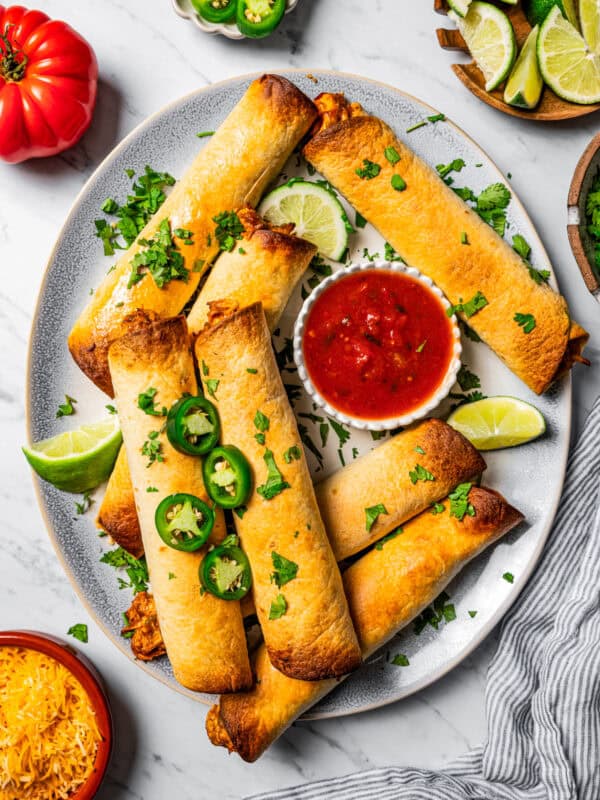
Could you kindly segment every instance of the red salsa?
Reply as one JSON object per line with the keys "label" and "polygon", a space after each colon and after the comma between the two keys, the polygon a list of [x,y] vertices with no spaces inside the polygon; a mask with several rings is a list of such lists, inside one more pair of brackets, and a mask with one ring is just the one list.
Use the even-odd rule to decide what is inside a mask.
{"label": "red salsa", "polygon": [[421,282],[405,274],[375,268],[351,274],[333,283],[316,300],[307,318],[303,343],[303,353],[307,371],[317,391],[336,409],[353,417],[365,419],[395,418],[416,409],[435,393],[445,376],[452,358],[453,344],[452,326],[439,299]]}

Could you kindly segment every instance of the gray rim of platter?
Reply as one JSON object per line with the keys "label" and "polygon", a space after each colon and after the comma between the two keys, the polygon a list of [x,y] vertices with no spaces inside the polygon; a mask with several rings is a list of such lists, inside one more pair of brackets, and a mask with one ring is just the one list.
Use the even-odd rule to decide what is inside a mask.
{"label": "gray rim of platter", "polygon": [[[465,347],[464,362],[481,377],[482,390],[488,394],[515,395],[538,406],[547,420],[547,433],[539,440],[516,451],[506,450],[484,454],[488,465],[482,483],[500,491],[526,515],[526,522],[469,565],[447,588],[458,618],[436,630],[429,626],[417,637],[410,625],[359,670],[303,716],[303,720],[334,717],[373,709],[404,698],[434,682],[466,658],[489,634],[516,599],[540,557],[559,502],[568,454],[571,417],[571,380],[568,376],[543,397],[537,397],[520,382],[485,345],[463,340]],[[97,168],[75,200],[51,254],[40,289],[31,332],[28,365],[27,405],[28,435],[33,442],[67,429],[63,420],[55,420],[55,410],[65,392],[80,400],[72,426],[103,417],[108,399],[79,372],[68,352],[66,341],[70,329],[112,261],[104,257],[92,225],[106,196],[124,197],[130,185],[124,169],[142,170],[146,164],[180,177],[202,144],[195,132],[215,129],[259,72],[210,85],[169,104],[136,127]],[[462,157],[468,166],[455,177],[456,185],[469,185],[477,191],[492,183],[507,181],[479,146],[450,121],[428,124],[406,136],[405,131],[437,110],[393,87],[349,74],[322,71],[288,70],[280,72],[311,97],[322,91],[342,92],[388,122],[422,158],[434,164]],[[118,589],[114,569],[98,561],[106,549],[105,539],[98,538],[92,512],[82,517],[74,515],[74,495],[63,493],[33,476],[38,500],[53,546],[79,598],[106,635],[133,662],[129,642],[120,636],[121,614],[130,604],[128,593]],[[509,232],[523,234],[532,248],[532,263],[539,268],[549,268],[549,258],[524,208],[514,194],[508,210]],[[192,693],[176,683],[166,657],[150,663],[134,662],[148,673],[198,702],[213,703],[214,696]],[[384,247],[380,236],[369,226],[352,237],[351,258],[358,261],[363,248]],[[280,323],[283,334],[291,330],[301,304],[300,289],[296,290]],[[332,430],[325,454],[325,466],[315,478],[320,479],[340,467]],[[375,446],[365,431],[351,431],[359,453]],[[407,654],[409,667],[394,666],[387,655]],[[294,155],[283,173],[292,174],[300,161]],[[311,412],[303,397],[294,410]],[[506,571],[515,574],[512,585],[501,578]],[[317,473],[317,461],[307,455],[312,470]],[[352,221],[355,214],[342,199]],[[435,413],[448,412],[448,404]]]}

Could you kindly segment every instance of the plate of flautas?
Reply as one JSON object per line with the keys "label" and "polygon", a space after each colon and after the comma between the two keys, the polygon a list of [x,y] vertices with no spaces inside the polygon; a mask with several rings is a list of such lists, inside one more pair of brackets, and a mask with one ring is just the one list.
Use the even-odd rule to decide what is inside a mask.
{"label": "plate of flautas", "polygon": [[[209,707],[205,728],[211,741],[253,762],[298,718],[340,716],[400,700],[437,679],[462,660],[491,630],[518,595],[540,555],[559,501],[568,448],[571,407],[570,370],[582,357],[587,335],[568,314],[546,253],[526,212],[490,158],[441,112],[392,87],[339,73],[289,71],[281,75],[245,76],[198,90],[156,113],[127,137],[100,166],[77,199],[58,238],[43,281],[31,336],[28,394],[29,435],[33,444],[108,417],[121,440],[98,486],[76,496],[36,477],[40,505],[59,558],[82,601],[115,645],[141,669]],[[492,440],[472,431],[473,410],[494,397],[498,408],[529,408],[540,425],[520,447],[496,419]]]}

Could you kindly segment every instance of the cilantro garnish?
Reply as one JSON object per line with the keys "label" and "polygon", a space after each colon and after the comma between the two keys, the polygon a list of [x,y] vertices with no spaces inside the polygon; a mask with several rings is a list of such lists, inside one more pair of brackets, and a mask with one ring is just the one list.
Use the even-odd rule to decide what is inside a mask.
{"label": "cilantro garnish", "polygon": [[264,433],[258,433],[254,435],[255,440],[261,445],[264,445],[266,441],[266,437],[265,437]]}
{"label": "cilantro garnish", "polygon": [[481,387],[481,383],[479,377],[475,374],[471,372],[465,364],[461,365],[461,366],[457,376],[457,380],[462,391],[468,391],[472,389],[476,389]]}
{"label": "cilantro garnish", "polygon": [[456,619],[456,613],[454,605],[446,602],[450,599],[447,593],[444,590],[436,599],[432,606],[427,607],[414,621],[414,631],[415,635],[419,635],[424,629],[428,625],[438,630],[440,623],[444,622],[448,623]]}
{"label": "cilantro garnish", "polygon": [[406,129],[406,133],[409,133],[418,129],[428,124],[428,122],[434,124],[440,121],[444,121],[446,118],[443,113],[439,113],[434,115],[429,116],[425,119]]}
{"label": "cilantro garnish", "polygon": [[90,508],[94,501],[91,497],[91,491],[87,491],[83,494],[81,502],[75,502],[76,512],[78,515],[82,515],[86,513]]}
{"label": "cilantro garnish", "polygon": [[215,131],[206,131],[202,132],[196,133],[197,138],[203,138],[210,137],[214,135]]}
{"label": "cilantro garnish", "polygon": [[298,564],[282,556],[276,552],[272,550],[271,557],[274,570],[270,577],[271,582],[273,582],[280,588],[292,580],[295,579],[298,571]]}
{"label": "cilantro garnish", "polygon": [[449,494],[450,504],[450,516],[456,518],[460,521],[464,520],[465,515],[475,516],[475,509],[468,499],[469,493],[472,487],[472,483],[464,483],[458,485],[453,492]]}
{"label": "cilantro garnish", "polygon": [[115,406],[111,404],[108,404],[104,407],[108,410],[109,414],[113,415],[117,414],[117,410]]}
{"label": "cilantro garnish", "polygon": [[419,481],[434,481],[435,479],[432,473],[425,468],[421,465],[417,463],[414,468],[414,470],[409,471],[409,476],[412,483],[415,484]]}
{"label": "cilantro garnish", "polygon": [[480,400],[486,399],[487,396],[477,390],[469,394],[449,393],[450,398],[459,401],[451,405],[450,411],[452,411],[464,404],[476,402]]}
{"label": "cilantro garnish", "polygon": [[233,510],[239,518],[242,519],[245,514],[247,510],[247,506],[240,506]]}
{"label": "cilantro garnish", "polygon": [[156,487],[152,486],[148,486],[146,490],[147,493],[154,493],[158,492],[158,489]]}
{"label": "cilantro garnish", "polygon": [[212,397],[216,397],[216,392],[221,381],[217,379],[207,379],[205,382],[208,394]]}
{"label": "cilantro garnish", "polygon": [[176,575],[172,572],[168,572],[168,579],[169,581],[175,579],[176,577]]}
{"label": "cilantro garnish", "polygon": [[477,199],[477,211],[491,211],[495,209],[508,207],[511,197],[511,193],[507,187],[503,184],[498,182],[486,187],[480,194]]}
{"label": "cilantro garnish", "polygon": [[436,515],[444,512],[445,510],[445,506],[441,503],[434,503],[432,507],[431,508],[431,514]]}
{"label": "cilantro garnish", "polygon": [[392,659],[391,664],[404,667],[409,666],[410,663],[408,657],[404,654],[398,654]]}
{"label": "cilantro garnish", "polygon": [[506,581],[511,584],[514,582],[514,578],[513,574],[509,572],[505,572],[502,577]]}
{"label": "cilantro garnish", "polygon": [[380,503],[380,504],[365,508],[366,522],[366,528],[367,532],[370,532],[373,526],[381,514],[388,515],[389,513],[384,505]]}
{"label": "cilantro garnish", "polygon": [[457,158],[447,164],[440,164],[436,165],[436,169],[442,179],[446,178],[451,172],[459,172],[466,166],[466,162],[462,158]]}
{"label": "cilantro garnish", "polygon": [[394,190],[401,192],[406,189],[407,185],[403,178],[399,174],[394,174],[391,179],[391,185]]}
{"label": "cilantro garnish", "polygon": [[356,169],[355,171],[358,176],[362,179],[366,180],[370,180],[378,176],[381,170],[381,166],[378,164],[367,159],[363,159],[363,166]]}
{"label": "cilantro garnish", "polygon": [[252,374],[257,374],[258,370],[254,368],[247,368],[246,371],[247,373]]}
{"label": "cilantro garnish", "polygon": [[138,395],[138,407],[146,413],[146,414],[154,416],[167,416],[167,409],[164,405],[161,410],[156,407],[154,398],[158,391],[155,387],[150,387],[146,390]]}
{"label": "cilantro garnish", "polygon": [[296,445],[293,445],[285,451],[283,455],[285,463],[288,464],[295,460],[300,460],[302,453],[300,447]]}
{"label": "cilantro garnish", "polygon": [[471,618],[474,618],[477,614],[478,613],[477,610],[469,610],[468,613]]}
{"label": "cilantro garnish", "polygon": [[280,593],[271,604],[269,615],[269,620],[276,620],[280,618],[286,614],[288,606],[285,597]]}
{"label": "cilantro garnish", "polygon": [[215,234],[215,238],[219,244],[220,250],[230,252],[234,249],[236,240],[240,240],[245,229],[236,212],[234,211],[223,211],[215,216],[212,220],[216,223]]}
{"label": "cilantro garnish", "polygon": [[172,280],[189,281],[189,270],[185,267],[184,258],[177,248],[172,236],[169,218],[165,218],[160,223],[152,239],[139,238],[139,244],[143,247],[134,256],[131,261],[131,271],[127,286],[128,289],[143,279],[146,272],[151,275],[158,288],[162,288]]}
{"label": "cilantro garnish", "polygon": [[270,500],[286,489],[291,488],[289,483],[283,479],[283,477],[276,464],[272,451],[267,449],[264,454],[263,458],[267,466],[267,479],[265,483],[257,487],[257,493],[262,496],[265,500]]}
{"label": "cilantro garnish", "polygon": [[148,462],[146,466],[149,467],[156,462],[164,462],[164,457],[162,451],[162,443],[158,441],[159,431],[152,431],[148,433],[148,438],[144,442],[141,449],[141,454],[148,457]]}
{"label": "cilantro garnish", "polygon": [[254,419],[254,424],[257,430],[264,432],[269,431],[270,422],[269,418],[263,414],[260,410],[257,410]]}
{"label": "cilantro garnish", "polygon": [[385,259],[391,262],[399,262],[404,263],[404,259],[398,255],[394,248],[387,242],[385,242],[384,249],[384,253]]}
{"label": "cilantro garnish", "polygon": [[450,317],[454,314],[460,312],[464,313],[467,318],[469,318],[488,305],[488,301],[482,293],[479,291],[471,299],[465,302],[464,303],[461,297],[458,304],[450,306],[446,311],[447,316]]}
{"label": "cilantro garnish", "polygon": [[68,628],[67,634],[72,636],[79,641],[83,643],[88,643],[88,626],[83,623],[78,623]]}
{"label": "cilantro garnish", "polygon": [[385,157],[390,164],[394,165],[400,161],[401,157],[397,151],[393,146],[389,146],[385,148],[384,153]]}
{"label": "cilantro garnish", "polygon": [[56,414],[56,418],[60,418],[64,416],[70,416],[75,413],[74,404],[78,403],[75,399],[65,394],[65,403],[59,405]]}
{"label": "cilantro garnish", "polygon": [[100,562],[105,563],[117,569],[125,569],[129,582],[119,577],[119,589],[131,588],[135,594],[142,592],[147,590],[149,578],[145,558],[137,559],[131,555],[120,546],[114,550],[108,551],[100,558]]}
{"label": "cilantro garnish", "polygon": [[525,314],[517,312],[513,318],[516,323],[522,328],[525,334],[529,334],[535,329],[536,325],[536,321],[533,315],[529,314]]}
{"label": "cilantro garnish", "polygon": [[425,451],[424,450],[421,446],[418,445],[414,448],[415,452],[416,452],[422,455],[425,455]]}
{"label": "cilantro garnish", "polygon": [[331,418],[328,417],[328,420],[331,426],[338,437],[339,441],[339,446],[343,447],[350,437],[350,432],[345,429],[344,425]]}
{"label": "cilantro garnish", "polygon": [[468,241],[468,237],[466,232],[462,232],[461,235],[461,244],[466,245],[470,245],[470,242]]}
{"label": "cilantro garnish", "polygon": [[367,223],[367,221],[357,210],[355,217],[355,224],[356,228],[360,228],[361,229],[365,227]]}

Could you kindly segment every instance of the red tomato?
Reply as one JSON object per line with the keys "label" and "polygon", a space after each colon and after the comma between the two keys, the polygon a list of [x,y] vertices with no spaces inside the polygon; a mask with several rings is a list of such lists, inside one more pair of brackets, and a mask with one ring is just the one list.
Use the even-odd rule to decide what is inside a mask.
{"label": "red tomato", "polygon": [[0,158],[13,164],[34,157],[50,156],[63,151],[77,142],[90,124],[96,97],[98,70],[96,58],[89,44],[65,22],[53,20],[39,10],[29,10],[22,6],[5,7],[0,4]]}

